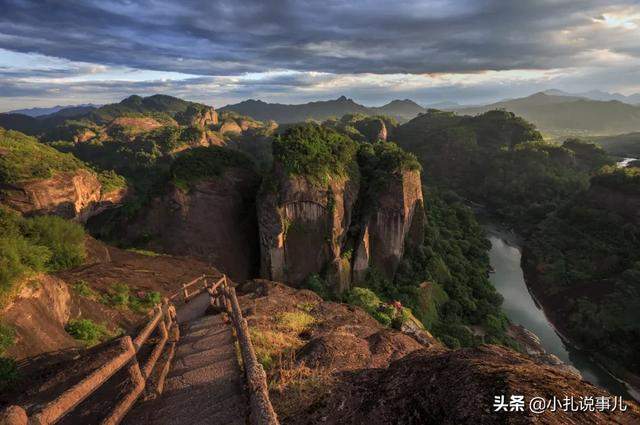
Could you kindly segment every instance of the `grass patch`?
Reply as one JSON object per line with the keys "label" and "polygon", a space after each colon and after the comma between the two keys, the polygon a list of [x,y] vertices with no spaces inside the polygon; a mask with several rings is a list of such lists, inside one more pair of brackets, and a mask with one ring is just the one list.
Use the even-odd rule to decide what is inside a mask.
{"label": "grass patch", "polygon": [[114,337],[114,333],[110,332],[103,324],[96,323],[89,319],[71,319],[65,327],[65,330],[73,337],[81,342],[88,347],[90,347]]}
{"label": "grass patch", "polygon": [[298,311],[296,312],[287,312],[279,314],[276,318],[276,321],[279,328],[284,328],[285,330],[294,332],[298,334],[306,330],[315,322],[315,318],[308,313],[303,311]]}
{"label": "grass patch", "polygon": [[142,255],[153,257],[163,256],[164,254],[159,253],[149,250],[134,248],[128,248],[127,251],[128,251]]}
{"label": "grass patch", "polygon": [[263,366],[268,373],[272,372],[279,359],[285,353],[296,350],[303,344],[299,337],[296,335],[276,330],[263,330],[252,327],[250,331],[251,338],[256,354],[258,360]]}
{"label": "grass patch", "polygon": [[300,303],[296,305],[296,307],[308,313],[309,313],[316,307],[317,303],[309,302],[303,302],[305,303]]}
{"label": "grass patch", "polygon": [[307,407],[313,405],[327,396],[331,391],[335,382],[331,371],[325,368],[311,368],[304,365],[295,364],[295,360],[292,355],[278,370],[278,377],[276,381],[272,382],[270,386],[271,398],[274,405],[274,409],[278,412],[279,417],[285,422],[287,418],[291,418],[301,410],[301,407]]}

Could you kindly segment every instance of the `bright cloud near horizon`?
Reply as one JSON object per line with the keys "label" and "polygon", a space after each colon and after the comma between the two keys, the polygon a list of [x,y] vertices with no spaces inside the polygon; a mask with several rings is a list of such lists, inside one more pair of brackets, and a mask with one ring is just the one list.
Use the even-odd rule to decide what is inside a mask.
{"label": "bright cloud near horizon", "polygon": [[76,0],[54,1],[0,0],[0,112],[25,107],[116,102],[131,94],[147,95],[161,93],[220,106],[250,98],[283,103],[296,103],[347,96],[367,105],[379,105],[397,98],[410,98],[424,105],[448,101],[469,104],[485,103],[553,88],[575,93],[597,90],[628,95],[640,92],[640,3],[636,0],[441,0],[407,1],[358,0],[321,2],[313,0],[184,0],[180,2],[165,0]]}

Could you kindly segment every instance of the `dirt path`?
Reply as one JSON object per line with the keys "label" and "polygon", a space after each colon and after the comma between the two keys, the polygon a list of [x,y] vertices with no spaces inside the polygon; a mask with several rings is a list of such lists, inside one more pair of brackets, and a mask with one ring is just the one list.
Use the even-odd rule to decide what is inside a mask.
{"label": "dirt path", "polygon": [[202,316],[208,304],[208,294],[204,294],[178,310],[178,319],[181,324],[181,338],[177,346],[174,361],[166,381],[164,392],[159,398],[150,401],[138,403],[122,423],[130,425],[155,424],[162,425],[246,424],[248,412],[248,400],[245,393],[243,376],[238,364],[235,348],[235,342],[230,325],[223,322],[223,315]]}

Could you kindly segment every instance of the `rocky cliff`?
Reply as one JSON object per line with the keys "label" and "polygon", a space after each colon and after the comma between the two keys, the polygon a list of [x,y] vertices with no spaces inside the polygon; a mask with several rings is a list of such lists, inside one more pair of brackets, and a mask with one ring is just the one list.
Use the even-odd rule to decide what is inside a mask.
{"label": "rocky cliff", "polygon": [[[419,166],[414,167],[408,156],[394,144],[382,142],[358,145],[326,128],[300,127],[279,140],[274,150],[275,160],[271,178],[264,183],[258,202],[261,256],[261,275],[266,278],[299,285],[313,274],[322,274],[335,292],[340,293],[349,288],[353,279],[360,282],[372,266],[392,280],[407,243],[421,244],[424,221],[423,200]],[[325,139],[324,143],[346,143],[339,150],[353,153],[357,150],[358,162],[352,157],[338,157],[336,148],[331,147],[324,158],[311,159],[307,157],[315,148],[316,135]],[[338,164],[351,172],[331,173],[330,164]],[[306,172],[292,171],[286,167],[306,163]],[[317,172],[327,173],[319,178]]]}
{"label": "rocky cliff", "polygon": [[365,136],[368,141],[372,142],[383,141],[387,141],[388,135],[388,131],[387,127],[382,119],[378,118],[372,118],[370,119],[364,119],[356,122],[355,125],[356,129]]}
{"label": "rocky cliff", "polygon": [[58,173],[51,178],[21,182],[0,184],[0,203],[25,215],[32,215],[53,214],[69,219],[75,219],[83,221],[107,208],[120,203],[126,194],[125,190],[117,190],[107,193],[102,193],[102,185],[94,173],[85,169],[79,169],[74,171]]}
{"label": "rocky cliff", "polygon": [[[346,177],[336,177],[329,180],[326,186],[321,186],[304,176],[288,176],[280,164],[275,164],[272,180],[265,184],[258,199],[258,215],[260,234],[261,262],[261,275],[276,280],[297,284],[303,282],[309,275],[320,272],[329,265],[341,275],[346,274],[341,259],[341,248],[351,221],[359,186],[357,180]],[[348,285],[348,282],[341,281],[339,285]]]}
{"label": "rocky cliff", "polygon": [[185,255],[200,259],[217,267],[235,279],[244,280],[257,274],[258,254],[257,228],[254,198],[260,182],[259,177],[251,171],[240,169],[229,169],[219,178],[200,181],[187,190],[171,185],[163,196],[153,200],[139,230],[149,235],[151,239],[148,245],[151,249],[177,255]]}
{"label": "rocky cliff", "polygon": [[[567,397],[574,397],[576,406],[582,397],[614,397],[561,367],[551,366],[510,349],[494,345],[483,345],[473,348],[448,350],[428,334],[419,340],[407,332],[386,328],[358,307],[325,301],[311,291],[294,289],[277,283],[258,280],[243,285],[240,303],[247,319],[258,358],[265,364],[269,378],[270,398],[282,423],[307,425],[319,423],[340,424],[523,424],[534,423],[557,424],[579,423],[600,424],[616,423],[631,424],[640,420],[640,410],[634,401],[625,400],[627,411],[584,411],[568,412],[547,410],[538,414],[529,411],[529,401],[534,397],[562,401]],[[511,396],[523,396],[525,400],[523,411],[514,412],[494,411],[495,396],[505,395],[507,406]]]}
{"label": "rocky cliff", "polygon": [[153,199],[150,204],[127,230],[127,240],[138,243],[143,242],[146,248],[165,253],[190,256],[215,266],[235,279],[242,280],[256,276],[258,267],[258,234],[255,199],[261,181],[251,160],[241,153],[228,149],[214,146],[195,148],[182,152],[176,159],[171,169],[172,178],[161,195]]}
{"label": "rocky cliff", "polygon": [[419,245],[423,242],[424,211],[421,179],[419,171],[405,171],[391,180],[380,190],[365,216],[362,223],[354,254],[353,271],[353,279],[357,282],[363,279],[369,267],[372,266],[384,273],[387,278],[392,279],[404,252],[405,244]]}
{"label": "rocky cliff", "polygon": [[217,125],[219,121],[219,117],[217,112],[211,107],[205,107],[203,106],[199,108],[188,109],[186,114],[188,117],[187,124],[196,126],[205,127]]}

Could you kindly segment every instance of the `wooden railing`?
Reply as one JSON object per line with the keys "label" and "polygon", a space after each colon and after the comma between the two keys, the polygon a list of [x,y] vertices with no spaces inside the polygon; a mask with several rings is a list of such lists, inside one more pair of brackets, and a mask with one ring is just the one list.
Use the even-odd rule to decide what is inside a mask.
{"label": "wooden railing", "polygon": [[243,364],[250,400],[250,421],[252,425],[279,425],[278,419],[270,401],[266,376],[263,366],[258,362],[251,339],[247,321],[243,317],[236,294],[235,289],[228,284],[226,276],[223,276],[223,282],[220,286],[209,289],[212,301],[225,309],[232,320],[237,340],[240,347]]}
{"label": "wooden railing", "polygon": [[[277,425],[278,421],[269,399],[266,375],[261,365],[257,360],[250,337],[246,320],[242,316],[234,288],[229,285],[225,274],[212,285],[213,276],[203,275],[183,285],[182,289],[154,307],[150,319],[134,339],[129,336],[120,337],[117,341],[117,354],[100,367],[28,416],[25,410],[18,406],[11,406],[0,413],[0,425],[37,425],[54,424],[67,415],[108,381],[116,373],[126,367],[127,375],[132,385],[101,422],[104,425],[118,425],[143,392],[156,364],[168,341],[167,359],[159,373],[158,384],[155,390],[156,395],[162,393],[164,381],[169,371],[179,334],[175,307],[172,303],[181,297],[184,302],[205,291],[209,292],[212,303],[224,308],[231,319],[242,354],[242,359],[250,397],[251,423],[255,425]],[[138,362],[138,352],[156,330],[159,335],[151,353],[142,366]],[[190,288],[200,283],[200,287],[190,292]]]}

